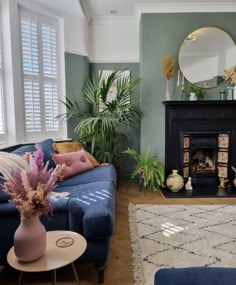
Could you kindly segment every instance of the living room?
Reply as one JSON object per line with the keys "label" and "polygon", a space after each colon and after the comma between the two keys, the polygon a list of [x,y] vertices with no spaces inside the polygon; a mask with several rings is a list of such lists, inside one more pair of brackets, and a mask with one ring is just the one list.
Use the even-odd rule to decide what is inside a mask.
{"label": "living room", "polygon": [[[236,1],[197,1],[141,1],[62,0],[58,1],[42,0],[1,0],[1,71],[0,76],[3,83],[0,116],[0,130],[1,150],[13,146],[41,142],[49,138],[55,141],[79,141],[78,133],[74,132],[76,121],[70,121],[65,124],[54,123],[54,117],[65,112],[65,106],[57,100],[64,101],[65,97],[71,100],[77,99],[83,108],[88,108],[81,94],[86,80],[93,74],[97,76],[99,71],[128,70],[131,81],[141,79],[140,84],[131,97],[140,103],[143,115],[136,127],[125,130],[127,138],[126,147],[143,154],[149,146],[151,155],[157,155],[161,162],[165,167],[165,178],[171,174],[172,169],[178,169],[186,183],[188,175],[184,176],[184,167],[190,169],[190,163],[183,160],[180,154],[188,152],[188,147],[180,146],[180,138],[192,137],[192,142],[196,143],[196,129],[191,128],[199,118],[201,138],[204,144],[207,126],[211,136],[209,141],[215,140],[214,160],[219,152],[229,154],[227,161],[222,164],[227,173],[220,176],[216,173],[214,183],[222,182],[220,189],[217,184],[214,191],[206,194],[194,195],[184,189],[184,195],[177,197],[178,193],[168,192],[165,198],[165,192],[145,190],[140,193],[134,180],[127,192],[127,180],[135,166],[134,161],[123,155],[123,161],[118,173],[119,180],[115,197],[115,220],[104,278],[104,284],[154,284],[154,273],[160,268],[202,266],[235,267],[234,261],[224,262],[223,255],[215,250],[209,252],[205,261],[199,249],[212,246],[200,243],[195,246],[187,238],[186,230],[196,231],[196,239],[215,239],[210,234],[203,237],[199,230],[205,227],[211,227],[214,219],[221,225],[211,232],[215,234],[226,231],[222,224],[234,226],[234,206],[229,206],[236,204],[233,182],[235,174],[231,166],[236,166],[236,151],[232,146],[236,137],[234,108],[236,100],[221,100],[220,91],[225,90],[231,85],[229,80],[210,88],[203,88],[204,94],[203,100],[190,102],[183,98],[183,87],[187,81],[179,64],[179,55],[182,45],[193,32],[201,28],[212,27],[216,28],[231,38],[235,45],[236,36],[235,25]],[[23,23],[29,20],[35,22],[56,25],[57,43],[53,42],[54,38],[54,30],[49,30],[51,44],[57,60],[49,59],[52,68],[46,69],[44,81],[37,71],[38,66],[36,56],[44,58],[40,51],[44,44],[43,39],[34,50],[39,35],[35,36],[35,26],[31,23],[32,49],[33,59],[29,65],[28,51],[23,44],[27,42],[28,31]],[[97,284],[97,272],[92,265],[79,263],[77,267],[80,284]],[[43,273],[25,273],[23,279],[26,284],[50,284],[51,272]],[[168,81],[170,98],[166,98],[166,87],[167,81],[162,69],[162,61],[168,53],[174,62],[174,72]],[[69,266],[58,270],[57,284],[74,284],[73,272]],[[5,284],[16,284],[18,277],[18,271],[8,267],[0,273],[0,279]],[[218,236],[223,239],[224,245],[219,249],[232,257],[234,253],[233,246],[234,239],[233,234],[226,232],[224,237]],[[177,245],[179,252],[174,252],[174,242],[168,252],[164,238],[168,238],[168,232],[175,237],[179,234],[185,245]],[[37,106],[39,90],[46,81],[44,88],[52,103],[44,102]],[[172,264],[169,259],[178,259],[181,250],[189,253],[184,257],[192,261],[187,264],[181,259]],[[105,195],[113,195],[114,186],[104,183],[98,191],[112,191]],[[228,134],[229,147],[227,149],[216,143]],[[140,248],[135,248],[136,236],[140,236],[142,248],[147,248],[147,252],[140,252]],[[138,228],[144,230],[141,234],[131,227],[132,216],[137,222]],[[154,205],[167,205],[158,212],[153,208],[145,208]],[[187,224],[172,220],[172,213],[180,220],[187,219]],[[178,111],[181,107],[180,117],[171,121]],[[233,60],[227,68],[235,65],[235,52]],[[137,261],[139,255],[143,255],[143,262]],[[33,101],[29,94],[34,94],[37,100]],[[154,236],[160,226],[160,235]],[[157,247],[158,254],[150,250]],[[198,259],[191,259],[198,252]],[[207,216],[213,217],[207,224]],[[191,116],[195,122],[188,122]],[[46,116],[49,123],[43,122]],[[31,75],[26,71],[31,68]],[[143,265],[142,271],[137,269]],[[166,125],[172,121],[172,126]],[[191,257],[190,251],[195,252]],[[205,69],[200,73],[207,73]],[[213,262],[211,256],[216,257]],[[222,163],[216,160],[215,164]]]}

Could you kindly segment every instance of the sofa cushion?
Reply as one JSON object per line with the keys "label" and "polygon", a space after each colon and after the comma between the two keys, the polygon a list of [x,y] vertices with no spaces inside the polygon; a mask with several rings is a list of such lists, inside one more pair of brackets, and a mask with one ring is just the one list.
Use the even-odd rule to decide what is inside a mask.
{"label": "sofa cushion", "polygon": [[[53,146],[54,150],[59,153],[62,154],[72,152],[81,151],[79,150],[83,149],[83,145],[81,143],[77,142],[63,142],[61,143],[54,143]],[[86,151],[88,158],[94,167],[96,167],[100,165],[99,163],[93,155]]]}
{"label": "sofa cushion", "polygon": [[59,143],[54,143],[53,146],[54,150],[59,153],[61,154],[71,152],[73,152],[83,149],[83,145],[81,143],[77,142],[63,142]]}
{"label": "sofa cushion", "polygon": [[27,145],[20,147],[16,149],[13,151],[12,152],[12,153],[22,156],[27,152],[33,153],[35,150],[35,146],[33,145]]}
{"label": "sofa cushion", "polygon": [[[50,138],[40,142],[39,143],[44,153],[44,163],[45,165],[48,160],[49,162],[48,169],[56,167],[51,157],[51,153],[55,153],[55,152],[52,145],[53,145],[54,141]],[[35,145],[26,145],[21,147],[16,149],[17,150],[12,151],[12,153],[17,154],[23,156],[26,152],[30,152],[33,153],[36,149],[35,150]]]}
{"label": "sofa cushion", "polygon": [[60,180],[62,180],[68,177],[70,177],[82,172],[92,169],[93,169],[93,167],[84,150],[85,149],[81,149],[80,151],[73,152],[62,154],[51,154],[53,160],[56,165],[63,165],[62,168],[60,175]]}
{"label": "sofa cushion", "polygon": [[63,181],[58,184],[59,187],[74,186],[81,184],[85,184],[94,182],[103,181],[109,181],[113,183],[114,187],[116,187],[116,173],[115,169],[113,165],[108,165],[110,166],[100,166],[93,169],[70,178]]}
{"label": "sofa cushion", "polygon": [[25,170],[29,170],[29,165],[27,161],[22,157],[18,155],[13,153],[1,152],[0,153],[0,172],[4,178],[9,179],[11,178],[12,171],[15,170],[19,170],[23,169]]}
{"label": "sofa cushion", "polygon": [[43,152],[44,152],[44,163],[45,165],[48,160],[49,162],[48,169],[56,167],[55,166],[55,164],[53,160],[52,161],[51,153],[55,153],[54,148],[53,150],[53,145],[54,141],[50,138],[48,139],[47,139],[39,143],[41,147]]}
{"label": "sofa cushion", "polygon": [[100,164],[99,163],[94,156],[90,153],[86,151],[88,158],[92,164],[94,168],[95,167],[98,167]]}
{"label": "sofa cushion", "polygon": [[0,177],[0,203],[3,203],[8,202],[9,198],[10,200],[10,196],[4,192],[3,191],[3,185],[5,181],[4,179]]}
{"label": "sofa cushion", "polygon": [[110,237],[112,234],[114,222],[115,208],[115,189],[113,183],[109,181],[100,181],[91,183],[72,186],[65,186],[63,187],[59,185],[55,191],[62,192],[70,192],[70,197],[79,201],[84,214],[82,223],[83,227],[83,234],[86,239],[94,239],[92,240],[103,238]]}

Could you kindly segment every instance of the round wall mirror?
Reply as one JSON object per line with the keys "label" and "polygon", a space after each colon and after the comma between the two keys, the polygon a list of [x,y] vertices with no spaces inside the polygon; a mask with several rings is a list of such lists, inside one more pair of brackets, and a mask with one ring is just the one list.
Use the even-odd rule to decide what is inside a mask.
{"label": "round wall mirror", "polygon": [[234,40],[223,30],[213,27],[204,27],[194,31],[185,38],[180,48],[179,55],[179,67],[185,78],[191,83],[203,88],[210,88],[215,87],[226,81],[223,76],[224,72],[224,69],[234,66],[236,63],[236,49]]}

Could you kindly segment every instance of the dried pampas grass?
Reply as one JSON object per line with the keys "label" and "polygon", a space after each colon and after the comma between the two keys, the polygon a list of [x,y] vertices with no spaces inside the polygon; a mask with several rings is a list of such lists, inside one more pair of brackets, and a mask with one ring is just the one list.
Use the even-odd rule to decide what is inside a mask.
{"label": "dried pampas grass", "polygon": [[168,52],[167,51],[165,58],[161,59],[162,70],[164,75],[168,81],[174,74],[175,70],[175,60],[170,56]]}

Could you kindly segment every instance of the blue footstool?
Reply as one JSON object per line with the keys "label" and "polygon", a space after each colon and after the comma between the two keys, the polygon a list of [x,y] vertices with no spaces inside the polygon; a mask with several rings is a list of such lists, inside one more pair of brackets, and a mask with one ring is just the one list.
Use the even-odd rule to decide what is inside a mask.
{"label": "blue footstool", "polygon": [[155,277],[155,285],[236,285],[236,268],[211,267],[188,267],[190,268],[166,269],[161,269],[156,272]]}

